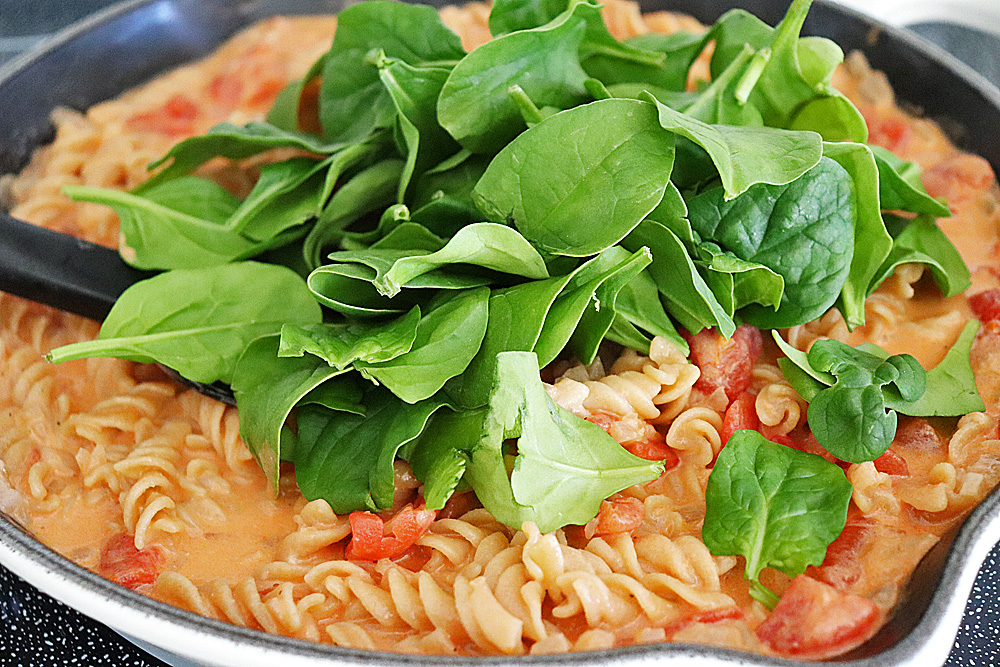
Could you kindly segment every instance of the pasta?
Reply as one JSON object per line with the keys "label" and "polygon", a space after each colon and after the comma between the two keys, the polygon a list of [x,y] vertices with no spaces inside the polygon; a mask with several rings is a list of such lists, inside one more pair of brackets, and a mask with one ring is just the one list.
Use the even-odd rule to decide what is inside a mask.
{"label": "pasta", "polygon": [[[590,523],[543,533],[530,521],[516,530],[499,523],[467,492],[457,492],[405,554],[373,561],[351,558],[352,516],[336,513],[325,499],[305,501],[287,464],[282,467],[276,495],[240,438],[237,410],[172,384],[158,368],[107,358],[48,365],[42,355],[58,345],[95,338],[97,325],[8,295],[0,297],[0,509],[29,523],[38,538],[85,567],[175,606],[248,628],[347,647],[411,653],[533,655],[665,641],[693,641],[779,654],[757,634],[769,611],[753,598],[736,556],[713,556],[700,537],[709,474],[728,438],[730,407],[738,401],[721,387],[704,387],[704,370],[665,337],[653,337],[647,354],[607,345],[589,367],[559,360],[546,369],[551,402],[600,426],[632,453],[652,450],[669,465],[659,478],[615,493]],[[223,120],[239,123],[261,118],[283,85],[302,74],[328,46],[334,18],[271,19],[236,36],[214,55],[83,113],[56,111],[56,136],[20,175],[5,184],[15,217],[113,246],[117,240],[117,219],[107,208],[70,202],[60,190],[71,183],[128,189],[147,179],[146,166],[175,142]],[[912,419],[901,426],[890,451],[904,463],[889,468],[883,459],[845,465],[854,498],[849,523],[865,536],[852,561],[829,559],[812,574],[846,593],[871,599],[882,616],[889,613],[911,568],[945,531],[1000,481],[1000,351],[997,332],[985,326],[971,357],[987,410],[947,423]],[[851,331],[837,310],[783,332],[788,344],[805,352],[819,339],[877,343],[895,354],[913,335],[924,339],[919,361],[933,367],[955,339],[971,312],[964,295],[943,302],[927,285],[922,265],[902,264],[865,303],[866,324]],[[931,194],[948,195],[954,212],[951,227],[969,226],[994,240],[1000,216],[1000,194],[981,160],[957,152],[933,124],[901,115],[885,82],[857,56],[850,56],[837,81],[876,128],[892,119],[905,124],[909,143],[890,147],[925,164]],[[811,448],[806,402],[782,376],[776,346],[769,341],[749,366],[745,390],[761,433],[774,440]],[[603,11],[616,37],[699,28],[691,19],[663,13],[643,16],[635,3],[608,0]],[[442,17],[470,49],[489,39],[486,4],[442,9]],[[253,184],[255,164],[215,161],[202,172],[244,195]],[[396,462],[395,517],[413,511],[422,488],[408,465]],[[109,536],[124,536],[116,548],[145,564],[138,574],[108,554]],[[974,265],[977,290],[997,286],[995,265]],[[786,575],[768,569],[769,586],[782,593],[794,585]]]}

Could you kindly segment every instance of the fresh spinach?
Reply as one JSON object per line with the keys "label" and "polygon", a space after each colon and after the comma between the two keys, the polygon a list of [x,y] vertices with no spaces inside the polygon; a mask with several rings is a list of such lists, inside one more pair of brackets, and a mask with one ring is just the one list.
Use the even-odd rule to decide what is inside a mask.
{"label": "fresh spinach", "polygon": [[329,155],[345,147],[344,142],[330,142],[310,134],[281,129],[267,123],[253,122],[241,127],[230,123],[221,123],[209,129],[206,134],[185,139],[170,149],[167,154],[150,165],[150,170],[166,164],[164,168],[137,189],[138,193],[167,181],[188,173],[213,158],[222,157],[232,160],[242,160],[276,148],[296,149],[320,155]]}
{"label": "fresh spinach", "polygon": [[953,297],[971,286],[971,275],[956,248],[928,214],[922,214],[911,220],[899,219],[902,229],[895,237],[890,253],[872,279],[868,292],[872,292],[902,264],[909,263],[919,263],[927,265],[944,297]]}
{"label": "fresh spinach", "polygon": [[512,85],[518,84],[530,99],[540,105],[562,109],[573,107],[589,98],[583,84],[588,77],[579,64],[579,49],[588,27],[582,15],[591,7],[586,0],[573,0],[569,7],[555,19],[541,27],[504,34],[474,50],[456,65],[444,86],[437,106],[438,120],[461,145],[474,152],[495,153],[523,130],[525,125],[518,107],[508,94]]}
{"label": "fresh spinach", "polygon": [[663,199],[674,159],[674,136],[659,126],[654,105],[635,100],[607,99],[584,105],[554,115],[516,138],[493,159],[474,191],[474,200],[487,218],[496,222],[512,221],[526,238],[545,252],[574,256],[590,256],[620,241]]}
{"label": "fresh spinach", "polygon": [[465,55],[458,36],[444,25],[436,9],[422,5],[374,0],[349,7],[338,14],[338,24],[333,43],[324,59],[319,97],[319,118],[325,137],[347,143],[363,140],[377,130],[391,126],[395,115],[390,94],[381,81],[377,64],[369,55],[379,49],[388,57],[402,60],[410,65],[442,64],[453,63]]}
{"label": "fresh spinach", "polygon": [[792,182],[817,165],[823,154],[822,138],[814,132],[799,132],[773,128],[712,125],[674,110],[658,101],[651,95],[645,93],[639,98],[656,105],[660,126],[693,142],[706,151],[717,169],[725,191],[726,199],[731,199],[743,193],[754,184],[763,183],[782,185]]}
{"label": "fresh spinach", "polygon": [[751,581],[751,596],[772,607],[778,598],[758,581],[764,567],[772,567],[792,577],[802,574],[809,565],[819,566],[823,562],[828,547],[844,528],[853,489],[840,467],[818,456],[768,441],[756,431],[741,430],[734,433],[720,453],[708,481],[706,492],[706,512],[701,537],[710,551],[717,556],[740,555],[746,559],[745,577]]}
{"label": "fresh spinach", "polygon": [[462,373],[477,354],[485,335],[488,319],[489,289],[482,287],[444,295],[429,306],[417,325],[416,335],[410,350],[388,361],[377,362],[357,361],[355,365],[362,375],[384,385],[403,401],[412,404],[426,399],[438,392],[448,380]]}
{"label": "fresh spinach", "polygon": [[[336,406],[339,410],[364,415],[365,409],[358,402],[362,396],[350,379],[342,376],[346,371],[336,369],[312,354],[299,357],[278,357],[279,338],[276,334],[258,338],[245,347],[236,366],[232,384],[240,416],[240,435],[259,463],[273,491],[277,492],[280,460],[289,456],[283,450],[291,435],[283,428],[293,408],[301,402],[317,402],[330,408]],[[294,445],[296,459],[304,456],[296,441]]]}
{"label": "fresh spinach", "polygon": [[744,320],[761,328],[777,328],[797,325],[819,317],[830,308],[840,293],[849,273],[854,249],[854,223],[857,207],[853,184],[849,175],[838,163],[824,157],[815,167],[796,180],[782,186],[755,184],[740,197],[727,201],[724,188],[718,187],[703,192],[688,201],[691,226],[703,239],[709,239],[741,259],[766,266],[784,278],[784,289],[778,310],[754,304],[744,307],[740,313]]}
{"label": "fresh spinach", "polygon": [[907,162],[883,147],[871,145],[870,148],[874,155],[879,175],[879,188],[882,210],[903,211],[926,214],[937,217],[950,217],[951,213],[946,203],[932,197],[926,191],[922,183],[920,166],[913,162]]}
{"label": "fresh spinach", "polygon": [[323,359],[331,366],[340,370],[347,368],[355,361],[370,362],[381,362],[388,361],[410,351],[416,337],[421,315],[419,306],[415,306],[406,314],[388,322],[347,321],[343,322],[306,325],[287,324],[282,327],[278,357],[300,357],[306,354],[312,354]]}
{"label": "fresh spinach", "polygon": [[823,149],[824,155],[840,164],[852,178],[856,205],[856,216],[854,220],[854,250],[849,271],[838,300],[838,305],[850,328],[864,324],[864,301],[870,292],[868,286],[892,248],[892,240],[881,217],[879,202],[879,174],[872,152],[865,144],[825,142]]}
{"label": "fresh spinach", "polygon": [[723,336],[730,337],[735,331],[736,325],[698,271],[684,244],[672,230],[660,222],[647,219],[638,225],[621,244],[631,251],[645,246],[652,252],[653,261],[647,270],[654,281],[669,314],[690,332],[697,332],[705,328],[716,327]]}
{"label": "fresh spinach", "polygon": [[104,322],[97,340],[77,343],[54,349],[47,357],[52,363],[87,357],[114,357],[146,363],[162,363],[191,380],[204,383],[233,381],[237,360],[250,342],[261,336],[278,333],[285,323],[308,325],[321,322],[321,310],[300,277],[287,268],[253,262],[244,262],[204,268],[169,271],[137,283],[126,290],[114,305]]}
{"label": "fresh spinach", "polygon": [[[567,524],[584,524],[596,514],[602,501],[612,493],[637,483],[654,479],[662,472],[663,463],[646,461],[630,454],[599,427],[554,404],[545,391],[540,380],[537,357],[529,352],[506,352],[497,354],[495,372],[481,439],[471,453],[466,475],[481,502],[498,520],[512,527],[520,527],[524,521],[533,521],[543,533]],[[512,471],[508,472],[503,443],[512,438],[517,439]]]}
{"label": "fresh spinach", "polygon": [[974,320],[970,320],[964,327],[958,338],[941,361],[926,374],[926,390],[920,398],[914,401],[909,401],[903,396],[890,391],[886,391],[886,407],[893,409],[900,413],[913,416],[959,416],[986,409],[979,394],[970,362],[970,351],[980,324]]}
{"label": "fresh spinach", "polygon": [[310,429],[311,436],[307,439],[300,436],[295,445],[296,480],[306,499],[324,498],[336,513],[341,514],[357,510],[386,510],[392,508],[394,488],[393,462],[399,449],[419,436],[433,413],[445,404],[439,400],[431,399],[412,404],[406,404],[387,390],[368,390],[364,398],[365,411],[363,415],[340,412],[310,415],[310,419],[320,422]]}

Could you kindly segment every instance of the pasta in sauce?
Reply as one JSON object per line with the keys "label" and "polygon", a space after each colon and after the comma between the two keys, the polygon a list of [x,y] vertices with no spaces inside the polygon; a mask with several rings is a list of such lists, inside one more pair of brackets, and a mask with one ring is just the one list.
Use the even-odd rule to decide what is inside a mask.
{"label": "pasta in sauce", "polygon": [[[711,353],[689,359],[665,339],[655,339],[647,357],[630,350],[586,367],[559,362],[547,369],[548,391],[557,404],[602,426],[631,452],[652,447],[676,463],[657,479],[614,494],[591,523],[543,534],[530,522],[516,532],[494,520],[468,493],[457,494],[406,554],[372,563],[344,557],[352,523],[322,500],[307,502],[298,491],[291,470],[284,468],[276,498],[239,437],[236,410],[169,382],[156,368],[113,359],[91,359],[50,366],[42,356],[56,346],[97,336],[97,324],[7,295],[0,295],[0,479],[0,506],[24,520],[38,539],[75,562],[132,589],[196,613],[268,632],[363,649],[440,654],[533,654],[600,649],[637,643],[685,641],[795,657],[823,657],[851,647],[874,632],[892,608],[915,565],[944,531],[964,516],[1000,480],[1000,327],[986,322],[972,351],[972,363],[987,411],[954,419],[903,418],[889,453],[873,462],[844,465],[854,493],[846,528],[821,567],[808,569],[808,585],[794,584],[806,607],[820,599],[843,605],[861,618],[847,640],[827,637],[814,608],[797,617],[817,627],[818,643],[799,647],[788,640],[790,630],[751,597],[736,556],[713,556],[700,538],[707,478],[727,436],[728,380],[711,381]],[[53,115],[58,134],[2,192],[16,217],[112,246],[117,242],[117,218],[108,208],[70,202],[59,190],[70,183],[128,189],[147,179],[146,166],[178,140],[225,120],[238,123],[261,118],[283,85],[302,74],[329,45],[334,17],[268,19],[233,38],[213,55],[82,113],[61,109]],[[923,166],[928,192],[947,198],[955,216],[940,223],[973,272],[972,294],[1000,287],[997,253],[1000,194],[987,162],[956,150],[935,125],[900,111],[884,78],[852,54],[834,81],[859,107],[871,128],[872,140]],[[837,311],[784,333],[802,351],[821,338],[877,343],[891,353],[910,352],[928,369],[938,363],[974,312],[965,294],[943,300],[918,265],[901,265],[866,302],[866,325],[850,332]],[[723,354],[734,344],[744,363],[746,407],[766,436],[806,441],[805,403],[780,373],[775,346],[740,330],[730,343],[699,333],[708,352]],[[634,3],[608,0],[603,13],[615,37],[698,28],[692,20],[663,12],[642,16]],[[488,39],[486,4],[442,10],[444,21],[460,34],[467,49]],[[252,184],[251,165],[219,162],[204,170],[233,191],[246,193]],[[397,507],[416,499],[420,486],[404,464],[396,464]],[[780,595],[793,585],[787,576],[767,568],[761,581]]]}

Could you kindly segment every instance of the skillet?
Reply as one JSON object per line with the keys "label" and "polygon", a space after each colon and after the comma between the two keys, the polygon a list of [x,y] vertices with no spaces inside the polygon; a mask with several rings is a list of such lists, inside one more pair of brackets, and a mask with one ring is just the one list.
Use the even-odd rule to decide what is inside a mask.
{"label": "skillet", "polygon": [[[274,13],[331,13],[345,5],[338,0],[301,0],[288,8],[279,0],[135,0],[116,6],[68,29],[44,48],[0,67],[0,174],[19,171],[34,149],[52,137],[48,117],[55,105],[82,109],[152,78],[155,74],[207,53],[242,26]],[[386,655],[331,648],[259,633],[179,611],[123,589],[69,563],[13,525],[0,520],[0,562],[37,587],[122,632],[204,663],[223,665],[387,664]],[[960,147],[981,154],[1000,172],[1000,93],[958,61],[906,34],[818,0],[803,31],[833,38],[847,51],[861,49],[875,68],[886,72],[899,98],[953,130]],[[994,492],[922,561],[892,621],[871,640],[841,661],[854,666],[943,664],[953,640],[977,569],[1000,536],[1000,493]],[[461,666],[536,663],[588,666],[649,664],[669,660],[700,665],[773,665],[777,661],[721,649],[668,644],[545,658],[454,659],[446,661]],[[651,0],[642,3],[645,9],[677,9],[708,23],[733,6],[745,7],[773,25],[783,15],[787,0]],[[392,665],[441,664],[441,657],[392,656]]]}

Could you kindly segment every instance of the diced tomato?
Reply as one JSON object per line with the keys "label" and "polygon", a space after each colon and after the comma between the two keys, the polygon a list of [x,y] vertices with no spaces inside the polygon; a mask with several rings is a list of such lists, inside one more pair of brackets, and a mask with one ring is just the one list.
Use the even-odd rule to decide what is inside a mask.
{"label": "diced tomato", "polygon": [[243,92],[243,86],[242,81],[237,72],[225,72],[215,77],[209,84],[209,93],[213,100],[214,100],[224,107],[230,109],[235,109],[241,100]]}
{"label": "diced tomato", "polygon": [[756,410],[756,395],[747,392],[743,392],[733,400],[725,413],[720,434],[722,443],[726,444],[734,432],[738,430],[759,430],[760,424]]}
{"label": "diced tomato", "polygon": [[346,550],[346,557],[351,560],[364,560],[375,561],[385,558],[395,558],[407,552],[422,535],[426,533],[435,519],[436,511],[408,506],[402,509],[387,522],[373,512],[355,511],[348,516],[352,531],[352,536]]}
{"label": "diced tomato", "polygon": [[[666,470],[671,469],[679,463],[679,457],[675,451],[666,444],[664,435],[652,429],[650,434],[646,437],[641,439],[625,441],[620,443],[627,451],[640,458],[651,461],[664,461]],[[602,428],[606,432],[621,418],[617,415],[601,411],[597,411],[588,416],[587,420]]]}
{"label": "diced tomato", "polygon": [[757,635],[764,644],[780,656],[795,658],[820,659],[831,657],[852,649],[871,637],[878,628],[881,614],[874,602],[862,597],[837,591],[834,587],[801,574],[794,579],[772,612],[757,629]]}
{"label": "diced tomato", "polygon": [[655,431],[651,436],[640,440],[635,440],[621,443],[624,448],[637,457],[650,461],[664,461],[665,470],[670,470],[678,464],[680,459],[677,453],[666,444],[664,435]]}
{"label": "diced tomato", "polygon": [[873,110],[864,115],[869,128],[869,142],[895,152],[906,146],[912,137],[912,129],[910,125],[904,118],[897,116],[888,116],[879,114],[877,110]]}
{"label": "diced tomato", "polygon": [[855,583],[860,577],[863,564],[859,556],[874,535],[872,521],[859,512],[852,506],[844,530],[828,547],[823,563],[818,567],[809,569],[810,575],[833,586],[842,592]]}
{"label": "diced tomato", "polygon": [[890,448],[882,455],[873,461],[875,468],[880,472],[892,475],[898,475],[902,476],[909,475],[909,470],[905,459]]}
{"label": "diced tomato", "polygon": [[586,419],[603,429],[606,433],[610,429],[612,425],[621,419],[618,415],[603,411],[596,411],[588,416]]}
{"label": "diced tomato", "polygon": [[971,296],[969,299],[969,304],[976,318],[981,322],[996,321],[1000,320],[1000,289],[991,289]]}
{"label": "diced tomato", "polygon": [[708,395],[721,387],[731,402],[750,386],[753,366],[761,352],[763,342],[760,330],[748,325],[741,325],[728,341],[711,328],[687,337],[691,350],[690,360],[701,369],[701,374],[695,386]]}
{"label": "diced tomato", "polygon": [[194,133],[195,127],[195,121],[198,115],[198,108],[188,97],[179,94],[173,96],[162,106],[154,110],[133,116],[126,121],[128,128],[134,131],[160,133],[171,137],[186,136]]}
{"label": "diced tomato", "polygon": [[624,533],[630,533],[641,525],[645,517],[645,508],[640,499],[629,497],[602,500],[601,507],[597,515],[588,526],[592,527],[594,536],[605,536]]}
{"label": "diced tomato", "polygon": [[685,628],[696,623],[704,623],[708,624],[728,621],[745,619],[746,617],[743,611],[737,607],[724,607],[722,608],[708,610],[696,613],[668,624],[664,628],[668,638]]}
{"label": "diced tomato", "polygon": [[102,550],[98,570],[99,575],[135,591],[141,585],[154,583],[161,570],[163,563],[162,555],[158,550],[150,548],[140,550],[136,549],[133,536],[126,534],[119,534],[110,538]]}

